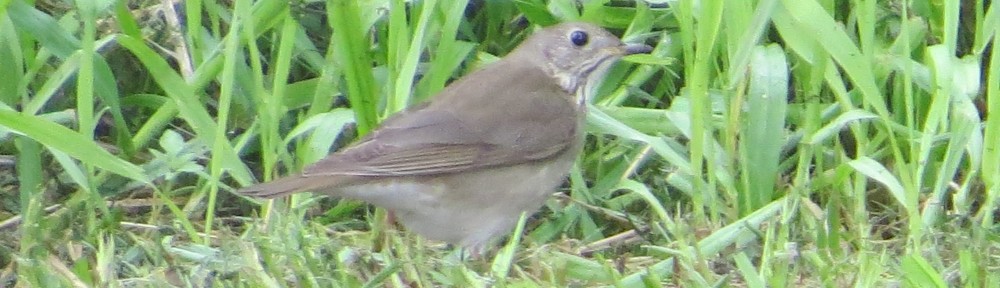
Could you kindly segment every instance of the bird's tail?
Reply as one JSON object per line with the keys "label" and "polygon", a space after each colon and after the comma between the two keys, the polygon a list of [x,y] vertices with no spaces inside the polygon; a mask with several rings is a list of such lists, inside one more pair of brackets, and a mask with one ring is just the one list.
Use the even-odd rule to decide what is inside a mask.
{"label": "bird's tail", "polygon": [[237,193],[248,196],[262,198],[275,198],[302,191],[311,190],[317,188],[315,179],[309,179],[308,177],[296,176],[291,176],[278,179],[270,182],[257,184],[239,189]]}

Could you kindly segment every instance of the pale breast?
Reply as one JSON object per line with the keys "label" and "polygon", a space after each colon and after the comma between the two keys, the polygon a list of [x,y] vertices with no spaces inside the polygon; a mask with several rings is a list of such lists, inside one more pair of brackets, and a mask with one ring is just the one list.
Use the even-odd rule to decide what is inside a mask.
{"label": "pale breast", "polygon": [[365,201],[393,211],[397,220],[407,228],[427,238],[471,248],[480,248],[494,238],[510,231],[522,212],[534,213],[564,180],[575,158],[575,153],[566,153],[553,162],[544,163],[538,162],[509,167],[486,169],[479,171],[437,176],[433,179],[400,178],[395,180],[365,184],[341,190],[338,196]]}

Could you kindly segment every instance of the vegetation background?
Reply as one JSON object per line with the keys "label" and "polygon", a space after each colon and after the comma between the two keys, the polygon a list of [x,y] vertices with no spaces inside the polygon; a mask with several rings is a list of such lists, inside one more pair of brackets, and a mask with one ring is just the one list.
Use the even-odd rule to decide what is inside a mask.
{"label": "vegetation background", "polygon": [[[0,0],[0,163],[0,287],[288,286],[311,287],[434,287],[438,286],[795,287],[1000,287],[1000,118],[986,117],[1000,107],[1000,60],[996,59],[1000,14],[990,0],[877,1],[873,0],[629,1],[518,0],[221,1]],[[587,148],[562,190],[487,259],[461,260],[453,250],[386,225],[384,212],[360,203],[303,195],[266,203],[233,195],[234,188],[294,172],[369,130],[386,116],[435,94],[450,81],[507,53],[537,27],[570,20],[594,21],[630,41],[643,41],[656,47],[651,56],[630,57],[610,73],[590,111]]]}

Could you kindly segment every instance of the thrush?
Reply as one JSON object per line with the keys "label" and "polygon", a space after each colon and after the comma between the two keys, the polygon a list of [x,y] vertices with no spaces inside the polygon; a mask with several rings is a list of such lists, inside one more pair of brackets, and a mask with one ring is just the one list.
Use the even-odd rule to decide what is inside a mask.
{"label": "thrush", "polygon": [[446,242],[479,251],[493,239],[510,231],[523,212],[534,213],[564,180],[583,146],[587,87],[600,80],[612,63],[624,55],[650,52],[651,46],[625,43],[599,26],[579,22],[560,24],[539,30],[503,58],[453,82],[427,102],[411,107],[388,118],[377,128],[355,143],[307,167],[299,174],[244,188],[237,193],[257,197],[272,198],[305,191],[364,201],[389,210],[406,228],[427,238]]}

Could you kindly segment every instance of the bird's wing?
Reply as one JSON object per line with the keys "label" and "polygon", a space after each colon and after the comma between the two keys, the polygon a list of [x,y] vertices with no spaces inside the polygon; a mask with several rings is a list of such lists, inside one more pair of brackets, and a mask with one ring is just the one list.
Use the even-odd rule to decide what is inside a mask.
{"label": "bird's wing", "polygon": [[[402,112],[386,120],[381,127],[357,143],[306,168],[303,177],[336,175],[359,176],[413,176],[443,174],[497,166],[512,165],[546,159],[556,156],[570,148],[576,140],[578,122],[572,107],[565,99],[557,99],[552,95],[542,95],[551,101],[524,101],[532,104],[517,104],[503,103],[475,116],[461,115],[462,111],[456,112],[453,106],[441,105],[448,108],[439,109],[432,105]],[[521,105],[540,105],[549,112],[542,115],[528,115],[521,113],[526,107]],[[478,125],[469,125],[473,120]]]}

